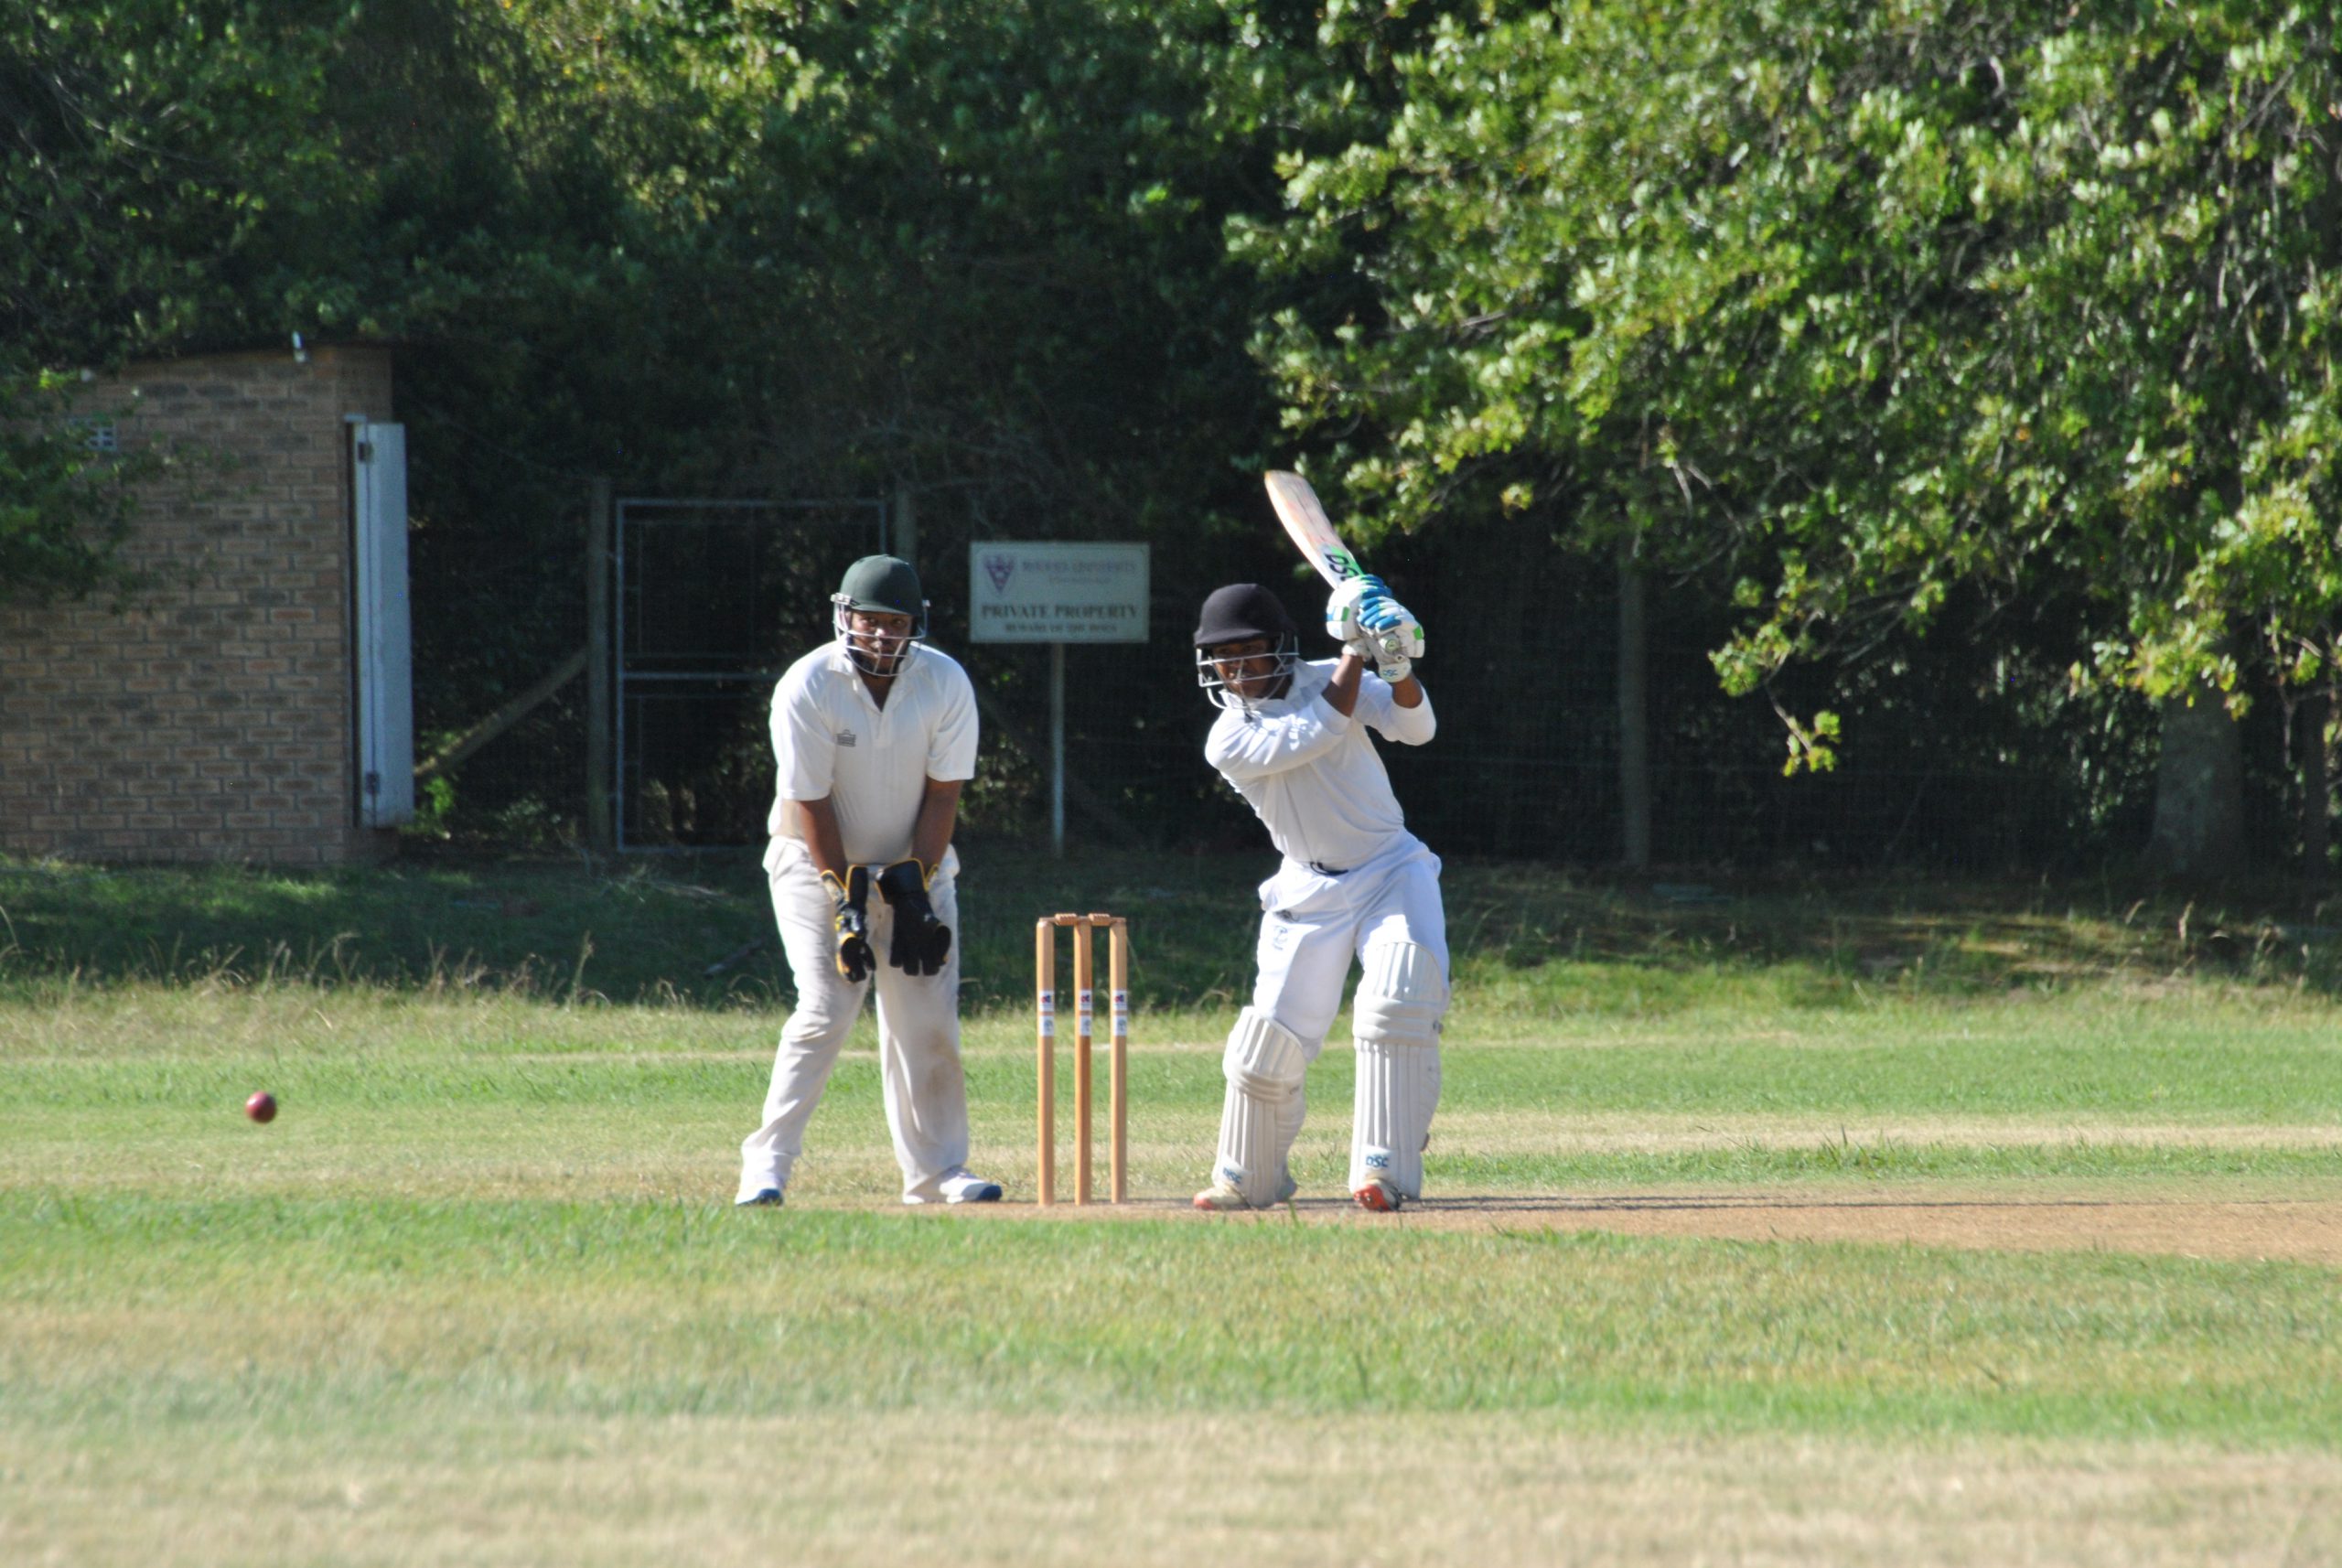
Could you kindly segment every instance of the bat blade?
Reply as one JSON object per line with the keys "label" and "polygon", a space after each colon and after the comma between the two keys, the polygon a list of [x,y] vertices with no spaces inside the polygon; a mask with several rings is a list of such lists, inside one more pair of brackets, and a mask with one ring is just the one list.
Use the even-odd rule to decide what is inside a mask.
{"label": "bat blade", "polygon": [[1344,582],[1366,575],[1359,561],[1339,538],[1312,487],[1299,474],[1274,469],[1264,476],[1273,506],[1284,528],[1304,556],[1328,583],[1338,586]]}
{"label": "bat blade", "polygon": [[[1273,469],[1264,478],[1273,508],[1291,540],[1327,582],[1335,586],[1367,575],[1359,561],[1340,540],[1312,487],[1299,474]],[[1401,658],[1408,641],[1407,629],[1391,629],[1374,639],[1386,658]]]}

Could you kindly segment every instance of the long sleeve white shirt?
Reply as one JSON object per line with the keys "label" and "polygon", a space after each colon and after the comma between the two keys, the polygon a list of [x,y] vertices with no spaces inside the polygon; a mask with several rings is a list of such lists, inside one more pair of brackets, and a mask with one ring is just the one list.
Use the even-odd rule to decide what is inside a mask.
{"label": "long sleeve white shirt", "polygon": [[1436,725],[1428,696],[1413,709],[1399,706],[1389,685],[1370,671],[1361,676],[1359,698],[1351,715],[1338,714],[1323,698],[1335,661],[1300,664],[1285,694],[1246,710],[1225,710],[1213,725],[1206,745],[1208,759],[1251,804],[1287,861],[1327,870],[1347,870],[1363,865],[1405,832],[1403,816],[1369,730],[1402,744],[1420,745],[1433,738]]}

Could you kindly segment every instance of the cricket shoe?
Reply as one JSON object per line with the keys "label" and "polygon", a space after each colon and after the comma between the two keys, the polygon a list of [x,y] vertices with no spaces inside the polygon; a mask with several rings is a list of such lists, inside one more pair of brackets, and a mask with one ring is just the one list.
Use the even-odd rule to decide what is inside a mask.
{"label": "cricket shoe", "polygon": [[962,1168],[957,1168],[942,1176],[938,1183],[944,1203],[952,1204],[997,1202],[1002,1199],[1004,1191],[1000,1184],[981,1177]]}
{"label": "cricket shoe", "polygon": [[1209,1212],[1250,1210],[1257,1208],[1273,1208],[1293,1198],[1297,1191],[1297,1184],[1288,1176],[1281,1183],[1277,1197],[1268,1205],[1255,1206],[1234,1183],[1217,1177],[1212,1186],[1194,1197],[1193,1205],[1197,1209]]}
{"label": "cricket shoe", "polygon": [[781,1207],[784,1202],[782,1188],[777,1187],[764,1187],[750,1192],[745,1192],[736,1198],[736,1207]]}
{"label": "cricket shoe", "polygon": [[1353,1198],[1361,1208],[1375,1212],[1398,1212],[1402,1208],[1405,1198],[1397,1189],[1379,1178],[1371,1178],[1353,1191]]}

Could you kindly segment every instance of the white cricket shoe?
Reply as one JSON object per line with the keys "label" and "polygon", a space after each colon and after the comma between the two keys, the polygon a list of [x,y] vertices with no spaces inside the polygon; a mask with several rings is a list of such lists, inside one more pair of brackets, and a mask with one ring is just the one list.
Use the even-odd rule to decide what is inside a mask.
{"label": "white cricket shoe", "polygon": [[1375,1212],[1396,1212],[1402,1208],[1405,1197],[1396,1188],[1378,1178],[1370,1178],[1352,1192],[1353,1198],[1361,1208]]}
{"label": "white cricket shoe", "polygon": [[[1203,1211],[1238,1211],[1253,1209],[1255,1206],[1236,1185],[1224,1179],[1215,1178],[1213,1185],[1194,1197],[1193,1207]],[[1277,1197],[1271,1204],[1258,1207],[1273,1208],[1293,1198],[1297,1191],[1297,1184],[1288,1176],[1283,1181]]]}
{"label": "white cricket shoe", "polygon": [[745,1188],[736,1198],[736,1207],[780,1207],[784,1204],[783,1190],[778,1186],[761,1186],[752,1190]]}
{"label": "white cricket shoe", "polygon": [[1002,1200],[1004,1190],[1000,1184],[981,1177],[962,1168],[956,1168],[940,1178],[938,1185],[944,1202],[951,1204],[995,1202]]}

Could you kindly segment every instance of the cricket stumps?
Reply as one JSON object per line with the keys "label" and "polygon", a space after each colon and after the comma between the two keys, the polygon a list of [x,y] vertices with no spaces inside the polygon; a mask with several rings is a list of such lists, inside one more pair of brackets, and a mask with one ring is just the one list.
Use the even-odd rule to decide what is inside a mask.
{"label": "cricket stumps", "polygon": [[1092,1034],[1095,929],[1108,930],[1110,1011],[1109,1062],[1110,1144],[1109,1201],[1119,1205],[1127,1199],[1127,1057],[1130,1013],[1128,920],[1102,913],[1041,916],[1036,926],[1036,986],[1037,1066],[1037,1204],[1046,1207],[1056,1203],[1056,929],[1062,926],[1073,929],[1073,986],[1075,993],[1074,1097],[1075,1204],[1092,1203]]}

